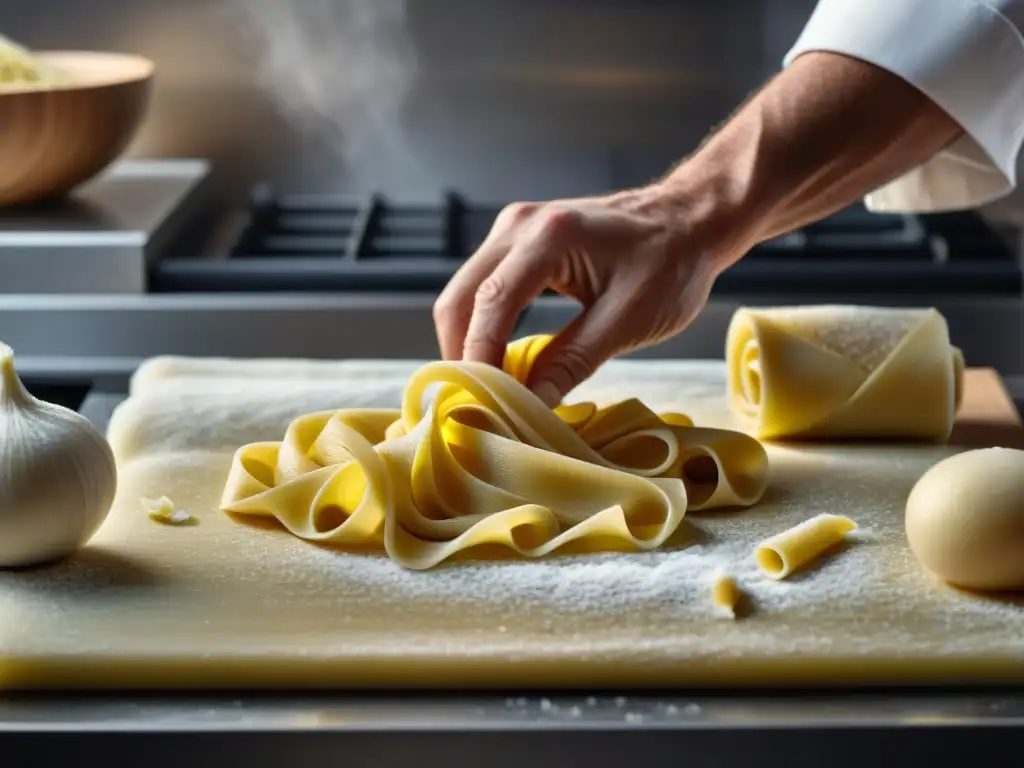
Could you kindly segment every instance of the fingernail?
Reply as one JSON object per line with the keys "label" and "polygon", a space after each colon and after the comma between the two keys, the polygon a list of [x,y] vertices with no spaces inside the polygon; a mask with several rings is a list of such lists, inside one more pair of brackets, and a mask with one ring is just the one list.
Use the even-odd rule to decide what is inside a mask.
{"label": "fingernail", "polygon": [[557,406],[561,400],[561,394],[555,385],[547,381],[543,381],[535,385],[532,389],[535,395],[545,403],[548,407],[553,408]]}

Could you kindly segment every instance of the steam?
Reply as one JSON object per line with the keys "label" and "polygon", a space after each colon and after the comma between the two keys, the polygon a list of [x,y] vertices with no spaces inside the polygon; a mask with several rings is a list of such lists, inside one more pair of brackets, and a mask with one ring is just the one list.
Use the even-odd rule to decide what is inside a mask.
{"label": "steam", "polygon": [[286,120],[305,138],[318,139],[344,163],[347,171],[372,185],[385,166],[403,165],[406,172],[418,170],[402,126],[402,111],[418,70],[416,52],[406,26],[408,0],[231,0],[232,6],[257,41],[253,62],[256,81]]}

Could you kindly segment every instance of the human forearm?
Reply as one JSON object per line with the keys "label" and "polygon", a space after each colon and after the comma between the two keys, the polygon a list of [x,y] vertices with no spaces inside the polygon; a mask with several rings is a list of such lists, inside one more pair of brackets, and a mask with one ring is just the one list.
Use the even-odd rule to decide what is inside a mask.
{"label": "human forearm", "polygon": [[704,147],[662,182],[666,191],[682,200],[700,188],[713,187],[717,205],[713,215],[724,228],[726,219],[732,222],[731,246],[721,255],[730,264],[756,243],[832,213],[933,156],[961,135],[958,124],[924,95],[897,76],[864,62],[832,53],[813,52],[799,58],[751,99]]}

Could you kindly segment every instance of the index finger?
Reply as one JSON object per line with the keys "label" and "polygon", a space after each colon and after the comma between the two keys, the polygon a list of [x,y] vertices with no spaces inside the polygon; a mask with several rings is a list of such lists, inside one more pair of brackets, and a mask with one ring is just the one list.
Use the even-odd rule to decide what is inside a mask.
{"label": "index finger", "polygon": [[514,203],[504,207],[496,217],[485,239],[470,258],[456,271],[434,304],[434,320],[436,333],[444,360],[458,360],[462,358],[466,339],[474,308],[475,297],[481,285],[508,253],[518,231],[531,217],[536,207],[534,203]]}
{"label": "index finger", "polygon": [[436,332],[443,360],[457,360],[461,359],[472,314],[476,292],[508,250],[507,246],[498,242],[492,233],[481,247],[454,274],[436,300],[433,314]]}
{"label": "index finger", "polygon": [[568,218],[559,212],[547,217],[520,237],[490,275],[480,285],[475,296],[463,352],[463,360],[485,362],[497,367],[502,366],[507,345],[519,316],[549,283],[565,250],[566,225]]}

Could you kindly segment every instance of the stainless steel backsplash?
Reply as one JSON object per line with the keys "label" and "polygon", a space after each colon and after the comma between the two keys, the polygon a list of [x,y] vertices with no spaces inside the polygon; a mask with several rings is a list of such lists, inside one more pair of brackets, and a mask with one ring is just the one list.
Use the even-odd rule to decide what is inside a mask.
{"label": "stainless steel backsplash", "polygon": [[304,190],[360,191],[372,188],[407,197],[431,197],[448,186],[485,201],[593,192],[647,181],[690,150],[777,66],[814,6],[814,0],[222,0],[35,0],[0,6],[0,30],[34,48],[92,48],[142,53],[157,61],[158,79],[151,115],[130,152],[139,156],[205,156],[214,160],[219,195],[233,197],[261,179]]}

